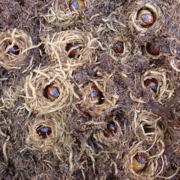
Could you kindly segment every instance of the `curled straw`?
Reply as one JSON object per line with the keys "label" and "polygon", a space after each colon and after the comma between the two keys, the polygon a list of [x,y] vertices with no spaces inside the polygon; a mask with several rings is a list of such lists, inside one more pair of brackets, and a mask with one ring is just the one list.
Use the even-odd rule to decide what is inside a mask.
{"label": "curled straw", "polygon": [[[93,38],[91,34],[89,32],[88,34],[79,30],[68,30],[66,31],[62,31],[58,33],[54,33],[51,37],[49,36],[40,38],[42,39],[42,40],[45,44],[45,52],[50,56],[52,61],[55,61],[59,63],[60,68],[62,68],[65,72],[69,72],[69,73],[76,69],[78,67],[83,65],[88,62],[91,63],[92,59],[92,55],[93,49],[95,49],[94,45],[96,41],[96,38]],[[78,48],[76,55],[74,58],[69,58],[68,56],[70,52],[70,51],[67,52],[66,48],[68,44],[77,45],[76,48]],[[70,49],[73,50],[73,48]]]}
{"label": "curled straw", "polygon": [[[6,32],[2,32],[0,35],[0,65],[9,70],[10,69],[20,69],[20,65],[23,60],[28,56],[28,51],[26,51],[26,49],[31,50],[29,49],[33,48],[33,45],[31,37],[27,35],[24,31],[16,29],[11,29]],[[8,50],[14,46],[15,45],[17,45],[19,49],[19,55],[15,55],[11,53],[9,55]]]}
{"label": "curled straw", "polygon": [[[164,18],[160,8],[157,6],[155,1],[150,3],[145,1],[139,1],[138,3],[136,2],[132,3],[130,7],[129,8],[134,10],[129,16],[129,26],[132,30],[133,28],[133,27],[139,32],[143,34],[147,32],[154,32],[156,34],[161,28],[165,21],[164,22]],[[152,25],[147,27],[142,27],[139,23],[137,19],[137,14],[140,9],[143,9],[141,8],[150,10],[153,14],[154,18],[154,21]]]}
{"label": "curled straw", "polygon": [[114,145],[118,143],[121,143],[126,140],[126,135],[123,133],[126,133],[122,130],[125,128],[121,126],[118,122],[118,121],[115,120],[113,121],[117,128],[117,132],[112,134],[111,133],[109,137],[105,136],[105,132],[104,132],[106,129],[100,131],[94,134],[93,136],[96,140],[98,142],[102,144],[104,144],[110,147],[114,144]]}
{"label": "curled straw", "polygon": [[[109,90],[110,85],[112,80],[112,74],[108,75],[104,75],[104,77],[103,78],[95,79],[90,79],[90,81],[88,84],[80,85],[79,84],[79,89],[81,92],[82,96],[81,99],[75,104],[78,105],[78,104],[81,106],[86,107],[90,114],[100,114],[104,111],[108,111],[112,108],[115,108],[116,106],[116,102],[118,98],[118,96],[115,91],[110,93]],[[92,93],[93,87],[96,87],[102,94],[101,101],[103,102],[99,103],[95,100],[92,97]]]}
{"label": "curled straw", "polygon": [[139,111],[135,110],[135,113],[134,118],[132,124],[132,128],[139,141],[143,141],[145,140],[151,145],[152,145],[158,141],[160,139],[164,140],[163,139],[163,133],[159,126],[158,125],[158,121],[162,118],[160,117],[156,117],[158,116],[154,114],[145,110],[141,111]]}
{"label": "curled straw", "polygon": [[[124,156],[123,161],[124,165],[123,165],[125,173],[130,175],[130,177],[137,180],[142,179],[140,180],[144,180],[148,179],[151,180],[155,179],[163,170],[164,166],[163,164],[165,163],[162,163],[161,168],[160,165],[161,164],[158,164],[159,159],[160,159],[164,162],[162,155],[164,151],[164,143],[160,140],[161,141],[152,147],[156,148],[160,152],[156,152],[156,154],[153,154],[153,152],[149,153],[150,149],[146,150],[144,150],[143,141],[135,142],[133,144],[130,148],[129,152]],[[147,155],[148,159],[147,163],[145,167],[142,171],[138,172],[135,172],[133,169],[133,160],[134,156],[138,153],[142,153]],[[158,168],[160,167],[160,169]]]}
{"label": "curled straw", "polygon": [[[53,112],[59,110],[63,110],[70,106],[71,103],[73,98],[73,88],[71,84],[67,79],[66,74],[56,66],[52,67],[45,67],[41,69],[36,69],[32,72],[26,78],[25,87],[24,85],[26,97],[25,98],[25,106],[27,110],[28,110],[30,114],[32,111],[38,112],[41,114],[45,114]],[[45,88],[49,85],[53,85],[57,87],[60,93],[59,97],[55,100],[51,101],[45,97],[44,98],[44,93],[43,95]]]}
{"label": "curled straw", "polygon": [[[68,27],[72,27],[74,24],[78,22],[78,20],[79,15],[82,14],[80,11],[73,11],[71,12],[69,8],[69,2],[71,1],[67,0],[63,1],[63,3],[59,1],[56,0],[55,3],[53,0],[52,5],[49,9],[47,14],[45,15],[42,14],[41,17],[45,19],[48,23],[53,24],[55,26],[59,27],[61,29],[67,29]],[[87,5],[86,1],[84,1],[86,5],[87,7]],[[79,21],[79,22],[83,22],[81,21]]]}
{"label": "curled straw", "polygon": [[158,84],[158,86],[156,92],[156,97],[154,94],[153,99],[158,101],[161,105],[162,104],[169,99],[170,99],[173,94],[174,90],[171,82],[167,77],[166,74],[166,70],[162,69],[158,69],[156,70],[152,70],[146,71],[142,77],[141,82],[143,88],[147,88],[144,83],[146,80],[151,79],[156,79]]}
{"label": "curled straw", "polygon": [[[29,120],[27,124],[28,128],[26,139],[26,143],[29,145],[26,147],[35,150],[39,150],[45,153],[52,152],[53,152],[61,162],[62,164],[66,164],[66,166],[72,165],[71,166],[71,170],[73,169],[72,162],[72,147],[73,141],[71,135],[71,134],[68,130],[66,123],[68,113],[66,112],[59,111],[57,112],[41,116],[38,116],[33,118],[29,118]],[[42,126],[46,127],[51,128],[51,133],[45,138],[44,138],[37,133],[37,127]]]}

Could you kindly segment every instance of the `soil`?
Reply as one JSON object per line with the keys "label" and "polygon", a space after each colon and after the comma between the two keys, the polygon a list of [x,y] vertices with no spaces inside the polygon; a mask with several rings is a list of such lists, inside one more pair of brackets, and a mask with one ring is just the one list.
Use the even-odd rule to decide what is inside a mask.
{"label": "soil", "polygon": [[[154,173],[147,177],[154,179],[169,179],[176,180],[180,179],[180,79],[179,75],[180,69],[179,61],[180,55],[180,33],[179,29],[180,19],[179,9],[180,3],[174,0],[160,0],[152,1],[161,9],[161,18],[155,18],[160,23],[154,26],[154,30],[148,30],[142,33],[134,27],[130,15],[137,9],[144,7],[143,1],[125,0],[86,1],[86,6],[84,10],[80,10],[78,18],[71,20],[69,25],[62,22],[49,23],[44,17],[52,6],[53,2],[61,4],[61,10],[68,12],[68,1],[56,0],[0,0],[0,28],[2,33],[15,28],[22,30],[32,38],[33,45],[38,45],[29,50],[29,54],[20,65],[20,69],[6,69],[0,65],[0,179],[4,180],[13,179],[76,179],[87,179],[91,180],[98,179],[106,180],[131,179],[143,179],[143,173],[147,173],[151,164],[146,164],[146,170],[135,175],[128,167],[126,163],[131,156],[131,151],[136,143],[140,143],[138,148],[147,151],[153,162],[157,162]],[[45,39],[55,33],[70,30],[79,30],[97,40],[91,50],[91,62],[87,61],[70,72],[66,71],[68,82],[73,86],[73,99],[67,108],[46,114],[41,113],[35,109],[31,112],[26,108],[27,100],[25,89],[27,78],[36,68],[50,67],[58,64],[47,51]],[[39,119],[49,116],[53,119],[65,117],[60,126],[65,126],[64,135],[59,135],[60,139],[54,139],[51,148],[41,147],[32,143],[37,140],[32,140],[30,134],[31,125]],[[157,139],[152,141],[140,134],[135,122],[135,113],[139,117],[143,111],[148,118],[150,112],[153,117],[152,129],[157,128],[158,132]],[[146,43],[154,42],[154,39],[160,46],[161,55],[157,57],[146,54]],[[101,92],[101,100],[99,104],[89,102],[90,93],[89,88],[96,85]],[[144,78],[154,76],[160,85],[159,92],[155,92],[150,88],[144,87]],[[127,52],[121,55],[114,52],[112,46],[120,39],[127,46]],[[118,127],[118,131],[106,137],[103,132],[112,121]],[[31,68],[29,64],[33,56],[33,62]],[[175,62],[176,66],[172,66],[170,62]],[[153,72],[160,72],[155,76]],[[163,86],[163,77],[165,81],[165,86]],[[159,118],[156,124],[154,120]],[[144,3],[152,2],[148,0]],[[161,97],[160,92],[164,92]]]}

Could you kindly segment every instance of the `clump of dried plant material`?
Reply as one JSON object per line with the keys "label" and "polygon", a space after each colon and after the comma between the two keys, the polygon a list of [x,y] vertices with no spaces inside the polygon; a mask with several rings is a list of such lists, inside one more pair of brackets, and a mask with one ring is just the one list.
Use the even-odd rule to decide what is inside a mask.
{"label": "clump of dried plant material", "polygon": [[[90,80],[88,84],[84,84],[78,85],[79,87],[79,89],[82,95],[80,100],[76,102],[75,106],[79,105],[81,108],[82,109],[86,108],[87,111],[92,115],[104,115],[102,114],[109,112],[111,108],[112,109],[116,107],[116,102],[118,98],[118,96],[115,92],[110,85],[112,81],[112,74],[108,75],[104,75],[103,78],[91,79]],[[99,92],[99,96],[100,96],[98,101],[93,99],[93,90],[94,86]]]}
{"label": "clump of dried plant material", "polygon": [[133,120],[132,124],[132,128],[139,141],[143,141],[144,140],[148,142],[148,143],[152,145],[153,144],[159,139],[162,139],[163,141],[163,132],[158,125],[158,123],[161,119],[162,118],[154,114],[145,110],[141,111],[135,110],[134,120]]}
{"label": "clump of dried plant material", "polygon": [[98,131],[98,132],[93,134],[93,136],[98,143],[107,145],[109,147],[114,146],[112,145],[122,144],[127,140],[128,136],[128,130],[129,132],[127,125],[125,124],[118,124],[120,123],[116,120],[114,120],[113,123],[116,127],[117,128],[116,132],[112,133],[110,132],[106,132],[108,131],[107,128],[107,124],[103,127],[105,128]]}
{"label": "clump of dried plant material", "polygon": [[154,100],[159,102],[161,104],[165,103],[167,100],[171,98],[174,92],[174,88],[172,83],[170,79],[167,76],[166,70],[164,69],[158,69],[154,70],[149,70],[144,73],[142,77],[141,82],[143,88],[148,88],[145,85],[145,81],[151,79],[155,79],[157,82],[157,86],[156,93],[155,91],[153,96],[152,96]]}
{"label": "clump of dried plant material", "polygon": [[109,16],[105,18],[105,17],[102,18],[103,24],[101,24],[97,27],[96,32],[97,30],[98,35],[104,37],[105,35],[108,39],[109,36],[107,35],[111,33],[115,34],[116,34],[116,33],[120,35],[121,34],[122,36],[122,34],[126,36],[128,36],[127,33],[127,27],[126,23],[122,22],[126,19],[126,17],[122,12],[123,8],[122,6],[116,9],[116,10],[111,12]]}
{"label": "clump of dried plant material", "polygon": [[[44,151],[45,152],[50,150],[54,152],[56,150],[58,149],[58,146],[63,146],[65,147],[72,144],[72,140],[70,134],[69,135],[67,131],[68,131],[66,126],[67,112],[58,111],[58,112],[53,113],[44,115],[42,116],[38,116],[34,118],[29,118],[28,123],[27,121],[28,130],[27,134],[26,143],[30,145],[35,149]],[[37,133],[37,128],[40,126],[42,126],[51,128],[51,134],[50,134],[46,136],[48,137],[44,138]]]}
{"label": "clump of dried plant material", "polygon": [[[30,119],[28,123],[28,135],[26,139],[26,143],[35,148],[36,149],[44,151],[51,150],[55,143],[59,137],[59,132],[61,132],[60,129],[59,130],[61,120],[58,122],[56,122],[53,118],[46,116],[43,117],[38,119],[35,118],[35,120],[31,119],[33,120]],[[44,138],[37,133],[37,129],[39,126],[43,126],[51,128],[52,133],[45,138]]]}
{"label": "clump of dried plant material", "polygon": [[[96,39],[97,38],[93,38],[92,34],[78,30],[69,30],[65,31],[62,31],[58,33],[53,34],[50,38],[49,34],[46,38],[42,38],[45,44],[45,52],[51,57],[51,61],[55,61],[58,62],[60,67],[66,72],[70,73],[78,67],[83,65],[87,63],[92,63],[92,61],[93,57],[92,57],[94,49],[96,49],[95,45]],[[78,48],[77,52],[75,53],[75,57],[71,58],[69,56],[70,52],[75,48]],[[68,51],[66,49],[68,44],[77,45],[77,46]]]}
{"label": "clump of dried plant material", "polygon": [[[127,24],[123,22],[126,18],[122,12],[122,7],[119,7],[114,11],[106,18],[102,18],[103,23],[99,25],[97,29],[96,30],[100,39],[98,42],[99,46],[101,50],[107,50],[111,58],[115,60],[115,61],[119,61],[123,63],[126,60],[127,56],[131,54],[132,44],[130,40],[130,38],[127,32],[128,31],[127,26]],[[118,53],[114,52],[113,48],[114,46],[117,42],[122,44],[123,48],[123,52],[122,53]],[[112,34],[111,36],[108,34]]]}
{"label": "clump of dried plant material", "polygon": [[[70,106],[73,96],[73,89],[72,85],[67,78],[67,77],[63,70],[59,69],[58,66],[51,67],[47,67],[39,68],[34,70],[26,78],[25,86],[24,87],[26,96],[25,97],[25,106],[27,110],[31,113],[33,111],[43,114],[50,113],[58,110],[62,110],[65,109]],[[59,97],[53,101],[50,100],[44,96],[44,92],[46,87],[50,85],[53,85],[57,87],[59,91]]]}
{"label": "clump of dried plant material", "polygon": [[[142,34],[148,33],[152,33],[157,34],[160,30],[165,22],[164,17],[160,8],[156,3],[154,0],[150,2],[142,1],[136,1],[132,3],[131,4],[129,7],[129,14],[127,15],[129,18],[129,27],[131,30],[135,29],[137,31]],[[147,26],[142,26],[139,21],[138,19],[137,21],[137,15],[139,11],[139,10],[144,9],[150,11],[152,13],[153,17],[154,20],[152,24]]]}
{"label": "clump of dried plant material", "polygon": [[[61,164],[65,164],[68,168],[69,165],[69,171],[72,171],[74,167],[72,162],[73,160],[73,156],[72,147],[73,141],[71,135],[71,134],[68,130],[66,123],[67,118],[68,116],[67,112],[66,112],[59,111],[54,113],[48,114],[42,116],[38,116],[34,118],[29,118],[27,123],[26,125],[28,128],[26,140],[27,145],[29,145],[25,147],[30,149],[42,151],[42,152],[47,153],[51,151],[61,162]],[[44,138],[40,135],[37,132],[37,127],[42,126],[46,127],[51,128],[51,133],[45,138]]]}
{"label": "clump of dried plant material", "polygon": [[[33,45],[31,37],[24,32],[24,31],[16,29],[11,29],[7,31],[0,33],[0,66],[1,66],[8,70],[11,69],[20,69],[22,61],[27,57],[29,53],[28,52],[32,47]],[[17,55],[10,53],[8,53],[9,50],[15,46],[19,47],[18,48],[19,53]]]}
{"label": "clump of dried plant material", "polygon": [[[53,1],[51,6],[48,11],[48,13],[46,15],[42,14],[41,15],[48,23],[53,25],[54,26],[58,27],[62,30],[63,29],[68,29],[66,28],[71,27],[78,23],[82,24],[82,20],[78,18],[81,16],[83,16],[83,10],[85,9],[80,10],[76,10],[71,12],[71,9],[70,11],[69,6],[70,0],[66,0],[62,2],[55,0],[57,1]],[[83,1],[85,2],[85,6],[87,6],[87,1]]]}
{"label": "clump of dried plant material", "polygon": [[[131,53],[132,44],[131,43],[129,40],[129,39],[123,37],[123,36],[116,34],[116,36],[115,37],[111,39],[109,36],[109,40],[108,45],[109,53],[110,57],[116,61],[120,61],[123,64],[125,64],[125,62],[127,58]],[[120,41],[123,47],[123,51],[122,53],[118,53],[114,52],[113,48],[117,42],[118,44]]]}
{"label": "clump of dried plant material", "polygon": [[[164,160],[162,155],[164,151],[164,144],[162,140],[159,140],[154,146],[148,149],[147,150],[144,144],[143,146],[143,142],[144,141],[134,142],[130,148],[129,152],[125,154],[125,155],[123,159],[123,165],[125,173],[129,175],[131,179],[132,178],[137,180],[142,179],[140,180],[152,179],[150,180],[154,179],[159,176],[160,173],[162,173],[164,166]],[[137,172],[136,173],[133,169],[133,159],[136,155],[137,153],[141,153],[146,154],[147,158],[148,156],[147,161],[145,167],[141,171]],[[154,148],[158,151],[154,154],[151,150],[151,148]],[[159,164],[159,160],[161,160],[161,164]]]}
{"label": "clump of dried plant material", "polygon": [[15,103],[18,99],[19,91],[20,87],[16,86],[10,86],[9,88],[5,89],[3,89],[3,97],[2,95],[1,100],[3,104],[3,106],[7,108],[7,109],[11,109],[15,107]]}

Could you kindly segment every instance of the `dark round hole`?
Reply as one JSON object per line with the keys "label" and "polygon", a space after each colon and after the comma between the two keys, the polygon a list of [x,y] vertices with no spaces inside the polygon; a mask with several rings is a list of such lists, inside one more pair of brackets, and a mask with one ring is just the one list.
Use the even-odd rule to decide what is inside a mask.
{"label": "dark round hole", "polygon": [[149,125],[145,124],[143,127],[145,133],[150,133],[155,131],[156,130]]}
{"label": "dark round hole", "polygon": [[37,127],[36,131],[39,135],[40,136],[43,138],[45,138],[51,134],[52,132],[52,131],[50,127],[46,127],[41,125]]}
{"label": "dark round hole", "polygon": [[25,0],[17,0],[17,3],[18,1],[20,5],[23,6],[25,5]]}
{"label": "dark round hole", "polygon": [[19,47],[16,45],[13,46],[13,47],[9,49],[7,53],[10,54],[19,55],[20,51]]}

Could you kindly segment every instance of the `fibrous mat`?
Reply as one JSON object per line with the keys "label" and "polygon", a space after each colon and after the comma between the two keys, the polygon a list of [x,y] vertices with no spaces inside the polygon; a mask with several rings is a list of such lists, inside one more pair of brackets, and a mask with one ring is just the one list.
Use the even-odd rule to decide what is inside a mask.
{"label": "fibrous mat", "polygon": [[158,180],[165,179],[180,180],[180,75],[180,16],[179,12],[180,2],[176,0],[88,0],[0,0],[0,135],[0,179],[5,180],[33,180],[47,180],[51,179],[68,180]]}

